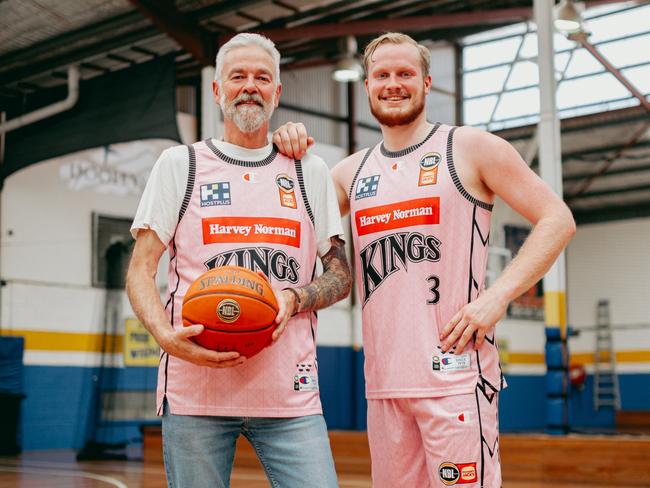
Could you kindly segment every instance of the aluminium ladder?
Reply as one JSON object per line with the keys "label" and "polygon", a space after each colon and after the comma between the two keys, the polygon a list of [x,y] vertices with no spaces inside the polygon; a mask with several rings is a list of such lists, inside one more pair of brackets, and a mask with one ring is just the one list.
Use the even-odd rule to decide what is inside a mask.
{"label": "aluminium ladder", "polygon": [[620,401],[620,394],[618,376],[616,370],[616,358],[613,346],[609,304],[609,300],[598,300],[597,311],[596,338],[596,344],[594,358],[594,384],[593,397],[594,409],[598,410],[602,407],[612,407],[616,410],[620,410],[621,406]]}

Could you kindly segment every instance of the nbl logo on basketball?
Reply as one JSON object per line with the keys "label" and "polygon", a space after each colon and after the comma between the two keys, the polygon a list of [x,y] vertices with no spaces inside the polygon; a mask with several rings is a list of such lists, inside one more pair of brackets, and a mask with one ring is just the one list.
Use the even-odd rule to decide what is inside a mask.
{"label": "nbl logo on basketball", "polygon": [[289,256],[284,252],[276,249],[263,247],[252,247],[231,250],[217,255],[213,257],[204,263],[207,268],[211,269],[222,266],[233,265],[240,266],[256,272],[261,271],[265,276],[281,281],[286,281],[294,284],[298,282],[300,265],[294,257]]}
{"label": "nbl logo on basketball", "polygon": [[239,303],[232,299],[224,299],[218,304],[217,309],[217,315],[223,322],[227,323],[231,323],[237,320],[240,315],[241,310]]}

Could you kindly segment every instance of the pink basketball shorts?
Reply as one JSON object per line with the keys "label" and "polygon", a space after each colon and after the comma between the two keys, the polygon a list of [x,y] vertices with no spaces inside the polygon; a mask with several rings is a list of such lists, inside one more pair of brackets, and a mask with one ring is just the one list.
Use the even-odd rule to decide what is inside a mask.
{"label": "pink basketball shorts", "polygon": [[484,395],[478,387],[475,393],[435,398],[407,398],[368,400],[368,433],[371,455],[373,488],[420,488],[454,486],[489,488],[501,488],[501,473],[499,456],[498,415],[498,394]]}

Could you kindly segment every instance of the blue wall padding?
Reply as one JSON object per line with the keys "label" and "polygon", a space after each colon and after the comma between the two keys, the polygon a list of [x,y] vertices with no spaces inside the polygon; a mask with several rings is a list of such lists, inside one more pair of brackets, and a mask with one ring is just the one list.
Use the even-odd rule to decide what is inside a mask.
{"label": "blue wall padding", "polygon": [[24,341],[24,337],[14,337],[2,336],[0,339],[0,391],[15,395],[20,395],[24,393],[23,388],[23,361]]}
{"label": "blue wall padding", "polygon": [[[587,375],[583,389],[572,387],[569,396],[569,424],[572,430],[592,429],[613,429],[615,425],[615,414],[613,408],[602,408],[595,412],[593,406],[593,375]],[[646,388],[650,388],[650,375],[646,374],[627,374],[618,376],[620,381],[629,380],[638,386],[645,384]],[[637,395],[633,391],[635,387],[630,388],[622,388],[621,391],[626,391],[630,395]],[[645,411],[650,409],[650,402],[647,402],[644,407]]]}
{"label": "blue wall padding", "polygon": [[650,410],[650,374],[640,375],[636,374],[621,374],[619,377],[619,386],[621,394],[621,406],[623,410],[646,411]]}
{"label": "blue wall padding", "polygon": [[355,379],[353,373],[354,351],[350,348],[321,346],[317,348],[319,384],[325,420],[329,429],[349,430],[354,429],[354,417],[350,413],[354,411],[354,399]]}
{"label": "blue wall padding", "polygon": [[96,368],[49,366],[25,366],[25,386],[26,398],[23,404],[22,418],[23,446],[24,450],[49,449],[76,449],[83,445],[88,425],[92,392],[91,384],[93,376],[96,372]]}
{"label": "blue wall padding", "polygon": [[563,346],[562,342],[556,341],[558,342],[547,342],[545,346],[545,352],[546,364],[549,369],[558,368],[558,369],[563,367],[564,363]]}
{"label": "blue wall padding", "polygon": [[501,392],[499,398],[499,419],[501,432],[540,431],[544,429],[545,421],[545,377],[540,375],[505,375],[508,387]]}
{"label": "blue wall padding", "polygon": [[547,426],[562,426],[565,424],[564,415],[564,398],[547,398],[546,403],[546,422]]}
{"label": "blue wall padding", "polygon": [[[22,404],[21,428],[23,449],[79,449],[84,445],[91,422],[94,418],[92,396],[98,368],[47,366],[24,366],[24,391],[26,397]],[[329,428],[366,430],[366,407],[363,378],[363,352],[347,347],[318,347],[322,403]],[[542,432],[546,425],[546,379],[544,375],[506,375],[509,387],[499,395],[501,432]],[[569,396],[571,429],[611,429],[614,425],[613,409],[593,410],[593,376],[588,375],[583,390],[572,389]],[[157,368],[118,368],[103,376],[104,388],[111,386],[119,390],[155,390]],[[619,374],[623,410],[650,410],[650,373],[640,374]],[[141,424],[158,422],[135,419],[131,421],[112,422],[99,428],[96,440],[113,443],[124,442],[137,442],[142,438],[138,428]]]}
{"label": "blue wall padding", "polygon": [[545,384],[546,394],[550,396],[558,396],[563,394],[564,390],[565,380],[566,376],[564,371],[554,371],[552,370],[547,372],[546,377]]}
{"label": "blue wall padding", "polygon": [[354,352],[355,361],[353,374],[356,380],[358,387],[355,392],[356,403],[354,412],[355,420],[355,430],[367,430],[367,401],[365,395],[364,364],[364,356],[363,349]]}

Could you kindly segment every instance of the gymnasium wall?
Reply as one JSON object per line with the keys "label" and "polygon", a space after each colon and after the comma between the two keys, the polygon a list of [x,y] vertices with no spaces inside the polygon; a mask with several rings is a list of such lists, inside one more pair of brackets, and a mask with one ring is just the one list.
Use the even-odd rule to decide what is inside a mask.
{"label": "gymnasium wall", "polygon": [[[156,367],[124,366],[123,352],[124,321],[134,316],[123,293],[118,300],[121,310],[113,355],[101,357],[106,290],[91,287],[92,212],[132,219],[140,193],[120,192],[108,186],[69,182],[70,165],[81,156],[75,155],[39,164],[14,174],[6,182],[2,195],[2,275],[7,284],[2,288],[1,335],[20,335],[26,337],[24,392],[21,424],[22,444],[25,449],[80,448],[88,438],[97,414],[103,418],[95,437],[107,442],[136,442],[140,439],[139,424],[154,422],[153,393]],[[577,328],[593,325],[596,299],[610,298],[613,324],[650,323],[648,304],[650,261],[647,256],[650,219],[581,226],[567,253],[569,323]],[[329,427],[337,429],[365,429],[365,402],[363,394],[363,352],[361,348],[360,311],[349,299],[319,313],[318,349],[322,399]],[[504,369],[509,386],[500,398],[502,431],[542,430],[545,426],[544,359],[544,325],[537,321],[504,319],[498,327]],[[650,410],[650,345],[648,327],[616,329],[614,338],[621,374],[621,388],[624,410]],[[346,111],[345,87],[329,81],[329,67],[283,74],[283,102],[341,116]],[[324,143],[313,149],[331,165],[345,155],[346,138],[345,124],[282,108],[274,115],[274,126],[286,120],[304,120],[316,138]],[[591,379],[589,375],[583,390],[571,392],[572,425],[579,428],[613,425],[612,411],[593,412]],[[453,49],[442,44],[432,46],[432,75],[435,86],[453,91]],[[138,157],[125,156],[122,169],[136,170],[143,181],[159,152],[172,142],[149,141],[136,144]],[[494,210],[491,245],[496,249],[504,246],[503,225],[528,225],[499,203]],[[453,98],[437,92],[429,95],[429,119],[453,124]],[[589,373],[594,344],[594,334],[586,331],[569,342],[575,359],[586,364]],[[371,126],[376,124],[370,115],[362,85],[356,85],[358,119]],[[380,133],[372,129],[358,129],[358,148],[378,142]],[[96,395],[99,390],[114,390],[110,405]],[[186,118],[181,125],[182,131],[192,134],[194,122]],[[500,258],[490,259],[493,274],[500,272]],[[164,286],[165,272],[161,272],[159,285]]]}

